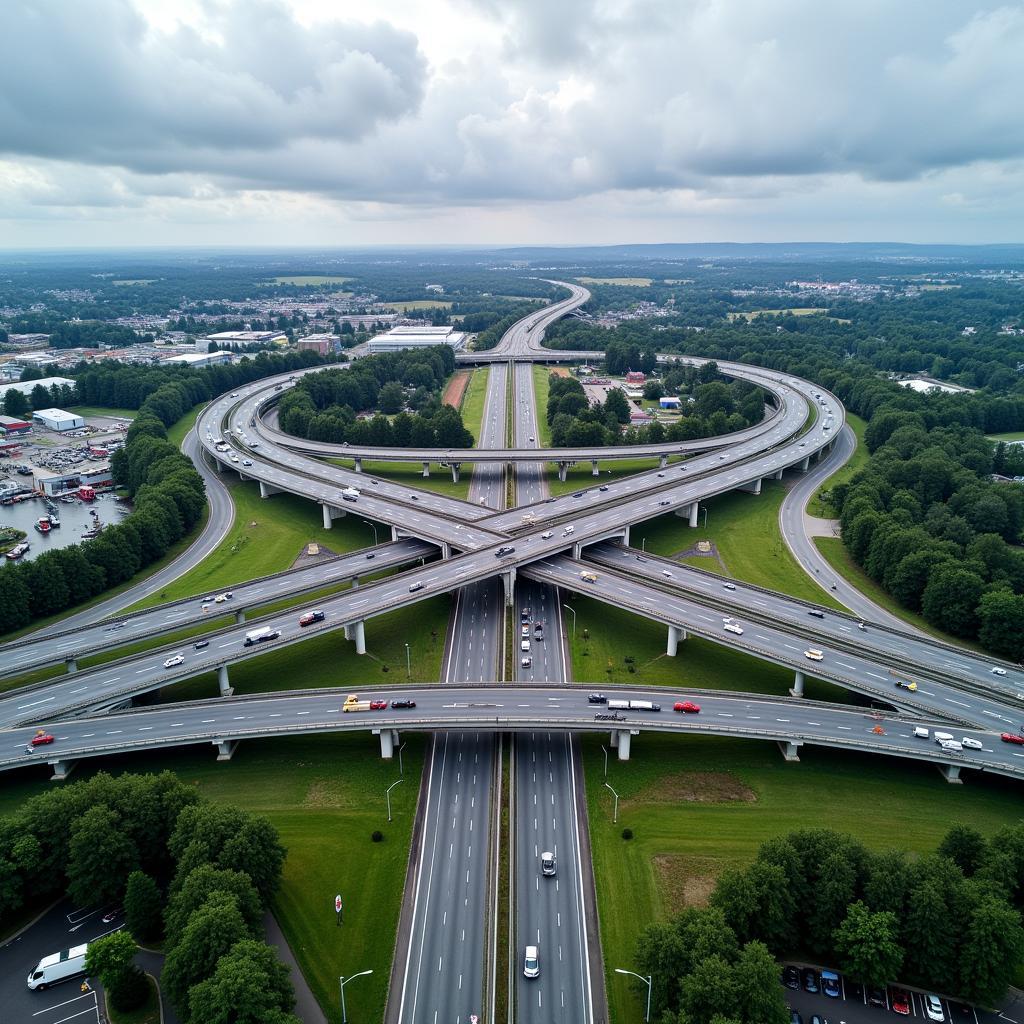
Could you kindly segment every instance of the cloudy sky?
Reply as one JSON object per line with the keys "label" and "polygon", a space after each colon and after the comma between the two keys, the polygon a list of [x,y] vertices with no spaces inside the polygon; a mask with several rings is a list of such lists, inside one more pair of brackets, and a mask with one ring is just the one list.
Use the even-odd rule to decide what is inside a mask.
{"label": "cloudy sky", "polygon": [[720,240],[1024,241],[1024,3],[967,0],[328,0],[4,0],[0,20],[0,248],[98,245],[599,243]]}

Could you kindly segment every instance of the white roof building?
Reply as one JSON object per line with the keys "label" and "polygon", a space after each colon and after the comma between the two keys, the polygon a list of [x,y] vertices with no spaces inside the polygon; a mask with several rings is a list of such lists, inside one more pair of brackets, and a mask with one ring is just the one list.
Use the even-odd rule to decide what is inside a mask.
{"label": "white roof building", "polygon": [[402,326],[396,327],[385,333],[376,336],[367,343],[368,352],[376,353],[442,345],[449,345],[457,351],[465,346],[467,336],[465,332],[458,331],[450,326]]}
{"label": "white roof building", "polygon": [[76,386],[76,381],[70,378],[56,377],[48,377],[35,380],[0,385],[0,403],[8,390],[16,390],[27,396],[31,394],[34,387],[39,386],[50,388],[56,385],[66,385],[72,387]]}

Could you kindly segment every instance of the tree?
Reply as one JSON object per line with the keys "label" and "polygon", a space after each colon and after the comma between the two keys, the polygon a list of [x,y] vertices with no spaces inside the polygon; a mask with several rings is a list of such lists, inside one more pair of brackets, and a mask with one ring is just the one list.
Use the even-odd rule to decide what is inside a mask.
{"label": "tree", "polygon": [[162,982],[175,1006],[182,1011],[187,1010],[189,988],[214,974],[218,959],[225,954],[239,941],[253,937],[254,933],[247,925],[239,909],[237,899],[232,893],[214,892],[190,915],[184,928],[167,955],[162,974]]}
{"label": "tree", "polygon": [[142,871],[133,871],[128,878],[125,892],[124,905],[126,927],[135,939],[141,943],[158,939],[162,930],[162,898],[156,882],[148,875]]}
{"label": "tree", "polygon": [[964,935],[959,958],[960,970],[959,993],[970,1000],[993,1007],[1002,999],[1024,953],[1024,941],[1019,914],[1003,901],[992,895],[981,900],[974,912]]}
{"label": "tree", "polygon": [[8,416],[20,419],[24,419],[30,416],[31,410],[28,398],[15,388],[8,388],[4,395],[4,413]]}
{"label": "tree", "polygon": [[165,941],[168,946],[176,945],[185,928],[192,913],[206,902],[209,896],[216,892],[228,893],[236,898],[238,907],[249,929],[256,935],[261,924],[263,913],[263,904],[249,877],[241,872],[216,868],[208,863],[191,871],[168,902],[165,914]]}
{"label": "tree", "polygon": [[961,637],[972,637],[977,633],[977,608],[984,589],[984,581],[975,573],[953,565],[936,568],[925,589],[922,600],[922,612],[929,622],[948,632]]}
{"label": "tree", "polygon": [[128,874],[138,866],[138,851],[135,843],[124,831],[119,816],[106,804],[95,804],[71,823],[67,870],[69,896],[79,907],[107,903],[120,899]]}
{"label": "tree", "polygon": [[628,424],[630,420],[630,408],[625,393],[619,388],[611,388],[607,393],[604,405],[604,412],[613,415],[619,424]]}
{"label": "tree", "polygon": [[938,848],[939,855],[949,858],[959,867],[966,877],[974,875],[984,862],[987,850],[987,844],[983,835],[974,827],[958,822],[950,828]]}
{"label": "tree", "polygon": [[986,649],[1016,661],[1024,657],[1024,596],[1000,589],[984,594],[978,604],[979,630],[979,640]]}
{"label": "tree", "polygon": [[294,990],[289,978],[289,969],[276,960],[275,951],[264,943],[253,940],[239,941],[219,960],[212,976],[192,988],[189,995],[191,1020],[205,1024],[299,1024],[291,1012],[294,1005]]}
{"label": "tree", "polygon": [[[681,1007],[688,1019],[696,1024],[705,1024],[718,1014],[738,1016],[735,1012],[736,1000],[736,989],[733,978],[733,969],[728,961],[716,954],[697,961],[691,972],[681,980]],[[777,968],[773,973],[773,983],[778,987]]]}
{"label": "tree", "polygon": [[849,905],[847,915],[834,934],[834,944],[845,972],[871,986],[882,987],[892,978],[897,977],[903,960],[903,951],[897,940],[898,926],[896,915],[889,911],[871,912],[861,900]]}
{"label": "tree", "polygon": [[382,387],[378,396],[378,406],[381,412],[388,414],[398,413],[402,410],[405,400],[404,392],[401,385],[396,382],[389,382]]}
{"label": "tree", "polygon": [[125,1012],[135,1009],[146,1001],[148,990],[148,983],[143,973],[133,962],[138,948],[130,935],[123,931],[116,931],[111,934],[88,942],[85,965],[88,973],[99,978],[116,1009]]}
{"label": "tree", "polygon": [[755,941],[745,944],[732,970],[735,1015],[746,1024],[787,1024],[789,1013],[783,989],[779,984],[778,967],[771,953],[763,943]]}

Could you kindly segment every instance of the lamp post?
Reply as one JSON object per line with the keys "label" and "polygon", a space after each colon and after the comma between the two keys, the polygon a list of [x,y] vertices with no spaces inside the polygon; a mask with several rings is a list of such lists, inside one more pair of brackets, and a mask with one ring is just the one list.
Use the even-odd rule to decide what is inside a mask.
{"label": "lamp post", "polygon": [[342,1024],[347,1024],[347,1017],[344,993],[344,986],[356,978],[363,976],[372,974],[373,970],[369,969],[347,977],[339,976],[342,1014]]}
{"label": "lamp post", "polygon": [[608,750],[602,743],[601,748],[604,754],[604,780],[606,781],[607,777],[608,767]]}
{"label": "lamp post", "polygon": [[390,797],[390,791],[399,784],[405,780],[401,778],[390,785],[386,790],[387,811],[389,824],[392,820]]}
{"label": "lamp post", "polygon": [[406,656],[407,664],[407,679],[411,679],[411,672],[410,649],[410,643],[405,643]]}
{"label": "lamp post", "polygon": [[573,617],[573,639],[575,639],[576,633],[576,611],[567,604],[563,604],[563,607],[572,613]]}
{"label": "lamp post", "polygon": [[642,551],[645,552],[646,537],[642,537]]}
{"label": "lamp post", "polygon": [[377,532],[375,524],[367,520],[363,519],[364,524],[369,526],[373,532],[374,537],[374,541],[375,547],[378,543],[377,536]]}
{"label": "lamp post", "polygon": [[705,531],[707,527],[708,509],[706,504],[703,508],[704,518],[704,524],[703,524]]}
{"label": "lamp post", "polygon": [[619,796],[615,790],[606,782],[603,784],[613,793],[614,799],[613,824],[617,824],[617,807]]}
{"label": "lamp post", "polygon": [[404,748],[407,744],[407,742],[403,742],[398,749],[398,753],[400,768],[400,776],[404,777],[404,769],[402,757],[402,752]]}
{"label": "lamp post", "polygon": [[649,1022],[652,982],[652,976],[643,976],[632,971],[616,968],[615,972],[620,974],[632,976],[647,984],[648,990],[645,1016],[644,1018],[645,1022]]}

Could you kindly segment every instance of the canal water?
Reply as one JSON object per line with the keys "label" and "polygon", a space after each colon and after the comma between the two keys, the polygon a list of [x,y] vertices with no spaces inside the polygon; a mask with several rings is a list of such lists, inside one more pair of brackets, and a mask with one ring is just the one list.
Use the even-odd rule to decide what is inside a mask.
{"label": "canal water", "polygon": [[126,518],[116,511],[117,507],[128,503],[115,501],[112,495],[102,495],[92,502],[65,503],[58,499],[53,499],[57,509],[56,514],[61,522],[61,527],[52,529],[48,534],[41,534],[33,526],[39,518],[47,515],[47,508],[43,499],[37,498],[12,505],[0,505],[0,526],[11,526],[24,531],[31,548],[23,556],[23,560],[31,560],[48,549],[66,547],[82,541],[82,534],[93,527],[95,520],[90,511],[94,509],[105,526],[114,525]]}

